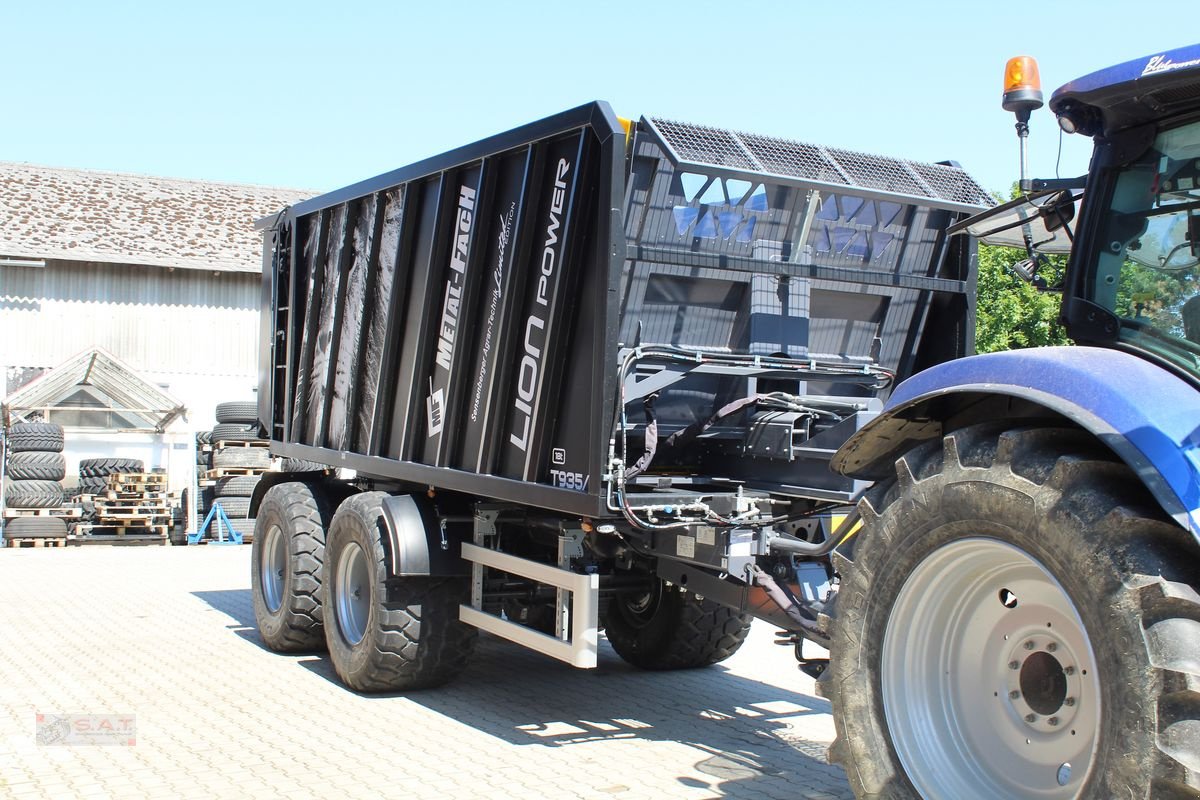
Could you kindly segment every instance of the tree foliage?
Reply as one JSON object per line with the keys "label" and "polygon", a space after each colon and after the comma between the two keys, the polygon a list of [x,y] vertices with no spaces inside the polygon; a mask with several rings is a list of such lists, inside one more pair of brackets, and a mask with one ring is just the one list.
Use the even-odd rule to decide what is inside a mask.
{"label": "tree foliage", "polygon": [[[1071,343],[1059,322],[1060,296],[1057,292],[1041,291],[1015,274],[1011,267],[1026,256],[1024,252],[1015,248],[980,244],[977,301],[976,352],[982,353],[1047,345],[1062,345]],[[1048,265],[1042,268],[1040,275],[1052,288],[1060,280],[1065,260],[1060,256],[1050,258]]]}

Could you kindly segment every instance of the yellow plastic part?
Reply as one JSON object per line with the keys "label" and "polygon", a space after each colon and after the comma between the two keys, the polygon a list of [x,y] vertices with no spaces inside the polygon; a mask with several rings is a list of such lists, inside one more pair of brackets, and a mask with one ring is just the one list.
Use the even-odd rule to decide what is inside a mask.
{"label": "yellow plastic part", "polygon": [[618,120],[625,131],[626,135],[626,143],[628,144],[632,136],[634,124],[632,120],[618,116]]}
{"label": "yellow plastic part", "polygon": [[[835,514],[830,516],[831,524],[831,534],[839,530],[847,515],[841,514]],[[851,529],[839,542],[839,545],[850,539],[854,535],[860,531],[862,527],[862,523],[860,519]]]}

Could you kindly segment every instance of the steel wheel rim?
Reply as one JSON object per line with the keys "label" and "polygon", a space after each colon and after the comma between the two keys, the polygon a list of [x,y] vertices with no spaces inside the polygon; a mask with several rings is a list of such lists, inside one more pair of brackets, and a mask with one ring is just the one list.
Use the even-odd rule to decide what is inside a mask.
{"label": "steel wheel rim", "polygon": [[888,621],[881,652],[881,689],[884,713],[898,759],[922,796],[973,799],[1012,797],[1071,798],[1079,795],[1089,776],[1098,744],[1101,715],[1100,684],[1090,640],[1074,605],[1054,576],[1038,561],[1018,547],[992,539],[969,538],[940,547],[921,562],[902,586]]}
{"label": "steel wheel rim", "polygon": [[350,646],[357,645],[365,635],[370,611],[371,593],[370,589],[368,563],[362,548],[357,543],[351,542],[346,545],[339,560],[334,588],[336,609],[340,633]]}
{"label": "steel wheel rim", "polygon": [[282,605],[285,570],[287,566],[287,554],[286,539],[279,526],[273,524],[268,529],[264,537],[260,575],[264,602],[271,613],[277,613]]}

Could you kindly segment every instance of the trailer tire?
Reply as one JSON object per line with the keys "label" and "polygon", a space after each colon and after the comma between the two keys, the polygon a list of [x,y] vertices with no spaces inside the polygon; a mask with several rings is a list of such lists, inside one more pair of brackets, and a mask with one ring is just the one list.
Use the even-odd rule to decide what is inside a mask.
{"label": "trailer tire", "polygon": [[224,498],[235,497],[242,497],[249,498],[253,496],[255,488],[261,480],[261,475],[248,475],[244,476],[235,476],[219,479],[216,484],[215,489],[216,496]]}
{"label": "trailer tire", "polygon": [[5,522],[4,533],[5,539],[30,538],[62,538],[67,536],[67,526],[64,518],[53,516],[30,516],[10,518]]}
{"label": "trailer tire", "polygon": [[8,457],[7,464],[7,474],[10,479],[17,480],[36,480],[59,481],[63,480],[65,476],[65,458],[61,453],[42,451],[12,452]]}
{"label": "trailer tire", "polygon": [[604,621],[606,635],[613,648],[622,659],[642,669],[655,670],[691,669],[715,664],[733,655],[740,647],[749,633],[752,617],[710,600],[666,586],[663,581],[657,580],[645,594],[614,598],[608,606]]}
{"label": "trailer tire", "polygon": [[210,434],[212,443],[227,441],[257,441],[261,439],[257,423],[250,424],[232,423],[222,423],[214,426]]}
{"label": "trailer tire", "polygon": [[215,418],[217,423],[251,424],[257,426],[258,418],[257,401],[229,401],[218,403],[215,408]]}
{"label": "trailer tire", "polygon": [[252,602],[260,637],[270,649],[280,652],[311,652],[323,649],[325,642],[322,603],[327,514],[323,500],[305,483],[291,482],[274,485],[266,492],[258,511],[251,553],[252,571]]}
{"label": "trailer tire", "polygon": [[269,468],[271,458],[269,450],[263,447],[246,447],[236,446],[216,449],[212,455],[212,462],[213,468],[231,467],[242,468]]}
{"label": "trailer tire", "polygon": [[4,493],[5,504],[13,508],[58,508],[62,506],[64,498],[62,487],[58,482],[43,480],[17,480],[10,482]]}
{"label": "trailer tire", "polygon": [[35,451],[54,452],[62,452],[64,445],[64,435],[62,426],[52,423],[33,422],[29,423],[15,423],[9,427],[7,447],[10,453]]}
{"label": "trailer tire", "polygon": [[329,527],[324,617],[327,646],[337,674],[349,688],[362,692],[383,692],[415,690],[441,685],[463,671],[473,648],[478,631],[458,620],[458,608],[467,596],[468,582],[462,578],[407,577],[389,580],[383,541],[386,536],[382,515],[383,492],[366,492],[349,497],[340,505]]}
{"label": "trailer tire", "polygon": [[882,798],[1035,796],[1046,798],[1200,797],[1200,607],[1193,541],[1188,533],[1165,517],[1133,472],[1082,430],[1042,427],[1004,430],[995,425],[980,425],[949,433],[943,440],[920,446],[896,461],[896,480],[876,487],[860,505],[864,527],[833,559],[842,582],[832,608],[832,661],[817,688],[831,700],[837,735],[829,756],[843,766],[857,798]]}
{"label": "trailer tire", "polygon": [[215,502],[220,504],[226,515],[232,521],[240,519],[246,519],[249,511],[251,498],[239,496],[227,497],[218,496]]}
{"label": "trailer tire", "polygon": [[329,469],[328,465],[308,460],[286,457],[282,459],[280,468],[282,472],[299,472],[322,471]]}

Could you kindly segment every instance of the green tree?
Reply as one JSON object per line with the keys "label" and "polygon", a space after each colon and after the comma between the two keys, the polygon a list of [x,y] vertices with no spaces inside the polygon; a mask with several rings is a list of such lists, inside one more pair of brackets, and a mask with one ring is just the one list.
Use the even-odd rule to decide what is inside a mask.
{"label": "green tree", "polygon": [[[1058,321],[1061,296],[1055,292],[1040,291],[1013,273],[1012,265],[1026,257],[1020,249],[980,244],[977,304],[976,351],[982,353],[1039,346],[1072,344]],[[1062,273],[1065,257],[1053,257],[1040,274],[1050,286],[1056,285]]]}

